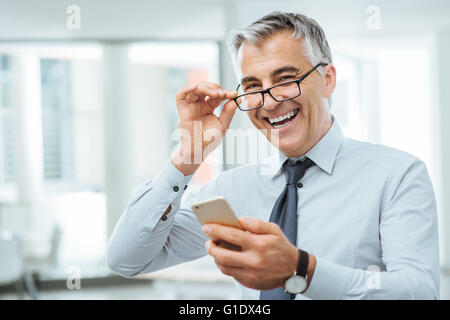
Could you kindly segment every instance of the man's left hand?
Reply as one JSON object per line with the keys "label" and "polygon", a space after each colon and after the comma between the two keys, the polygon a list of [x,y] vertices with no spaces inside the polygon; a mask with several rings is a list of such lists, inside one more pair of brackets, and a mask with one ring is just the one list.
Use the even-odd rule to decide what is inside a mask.
{"label": "man's left hand", "polygon": [[268,290],[283,286],[286,279],[294,274],[298,263],[298,250],[287,238],[277,224],[263,221],[255,218],[244,217],[239,220],[244,230],[217,224],[205,224],[202,229],[203,232],[211,237],[221,239],[241,247],[242,251],[232,251],[219,246],[210,240],[205,243],[208,253],[213,257],[218,268],[225,274],[231,276],[243,285],[249,288],[260,290]]}

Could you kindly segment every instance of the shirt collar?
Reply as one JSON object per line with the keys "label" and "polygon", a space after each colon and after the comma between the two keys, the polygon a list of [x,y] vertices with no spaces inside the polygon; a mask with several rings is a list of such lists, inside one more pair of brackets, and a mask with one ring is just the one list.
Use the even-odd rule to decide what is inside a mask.
{"label": "shirt collar", "polygon": [[[343,139],[343,135],[341,129],[334,116],[332,114],[332,126],[321,140],[309,150],[306,154],[301,156],[297,158],[290,158],[294,160],[298,159],[302,160],[303,158],[307,157],[313,161],[316,165],[326,172],[331,175],[332,173],[337,153],[341,145]],[[271,176],[272,179],[276,177],[281,174],[282,168],[283,163],[289,158],[280,151],[278,151],[278,157],[276,157],[277,165],[278,170]]]}

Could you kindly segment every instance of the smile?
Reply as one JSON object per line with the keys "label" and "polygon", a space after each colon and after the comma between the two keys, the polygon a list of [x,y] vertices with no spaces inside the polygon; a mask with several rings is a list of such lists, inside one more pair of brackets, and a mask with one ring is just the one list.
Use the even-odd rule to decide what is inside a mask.
{"label": "smile", "polygon": [[266,117],[263,119],[272,124],[270,125],[277,129],[287,126],[296,116],[299,112],[300,109],[296,109],[289,112],[283,115],[281,115],[277,117],[271,117],[273,118]]}

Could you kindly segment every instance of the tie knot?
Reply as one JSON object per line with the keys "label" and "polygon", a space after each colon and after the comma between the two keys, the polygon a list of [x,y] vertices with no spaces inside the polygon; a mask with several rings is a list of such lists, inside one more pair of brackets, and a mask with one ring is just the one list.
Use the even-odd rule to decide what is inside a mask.
{"label": "tie knot", "polygon": [[314,165],[314,163],[311,159],[307,158],[302,161],[298,160],[294,162],[287,160],[283,165],[286,180],[286,184],[288,185],[295,184],[303,177],[307,169],[313,165]]}

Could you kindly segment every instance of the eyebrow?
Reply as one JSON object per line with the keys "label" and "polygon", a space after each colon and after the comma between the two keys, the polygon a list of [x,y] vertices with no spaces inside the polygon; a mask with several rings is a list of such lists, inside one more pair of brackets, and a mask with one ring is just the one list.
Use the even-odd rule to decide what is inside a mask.
{"label": "eyebrow", "polygon": [[[281,67],[272,71],[271,76],[272,79],[283,73],[287,72],[300,73],[301,70],[296,67],[290,65],[286,65],[286,66]],[[259,81],[259,79],[253,76],[249,76],[241,79],[241,84],[246,84],[244,83],[255,81]]]}

